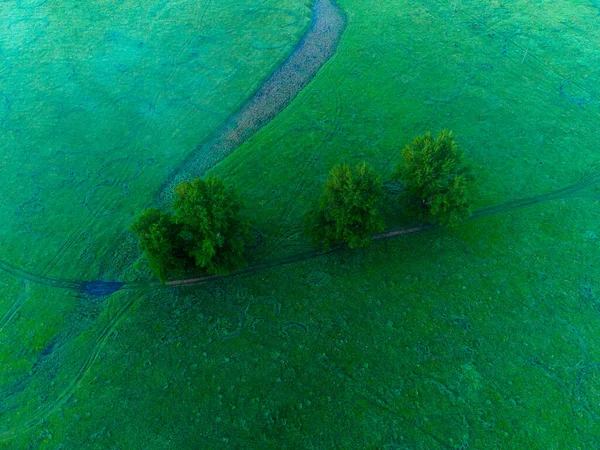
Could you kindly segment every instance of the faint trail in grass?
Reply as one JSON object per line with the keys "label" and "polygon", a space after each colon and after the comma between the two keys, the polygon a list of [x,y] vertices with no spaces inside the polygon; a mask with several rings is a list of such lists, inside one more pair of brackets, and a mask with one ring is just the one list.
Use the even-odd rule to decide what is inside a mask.
{"label": "faint trail in grass", "polygon": [[[9,274],[23,281],[29,281],[38,284],[54,288],[66,289],[79,292],[82,294],[88,294],[96,298],[105,296],[113,293],[119,290],[123,287],[124,283],[116,281],[104,281],[100,280],[94,281],[80,281],[49,277],[37,274],[14,265],[0,259],[0,269]],[[17,309],[22,305],[23,301]]]}
{"label": "faint trail in grass", "polygon": [[[226,123],[188,158],[163,186],[159,198],[168,196],[174,183],[187,177],[201,175],[214,166],[270,121],[289,104],[312,79],[323,65],[334,54],[346,24],[340,11],[332,0],[315,0],[311,23],[307,32],[290,55],[273,73],[244,105],[228,119]],[[41,272],[40,275],[30,273],[4,262],[0,262],[0,268],[17,276],[50,286],[82,290],[81,282],[45,277],[45,274],[52,270],[64,255],[74,244],[90,223],[103,212],[110,197],[109,193],[103,197],[94,210],[90,211],[90,218],[74,230]],[[102,288],[102,282],[86,283],[85,288],[93,288],[92,294],[100,292]],[[201,21],[207,8],[212,0],[207,0],[202,6]],[[110,185],[115,186],[120,183],[116,182]],[[182,45],[181,53],[187,42]]]}
{"label": "faint trail in grass", "polygon": [[138,300],[137,298],[132,298],[121,304],[113,316],[102,329],[97,336],[91,352],[88,356],[76,375],[53,401],[45,404],[35,412],[25,421],[22,424],[15,426],[11,424],[0,430],[0,439],[5,439],[13,437],[23,432],[28,431],[50,415],[65,402],[66,402],[90,369],[103,347],[107,338],[129,310],[133,307]]}
{"label": "faint trail in grass", "polygon": [[[331,38],[323,53],[313,59],[310,65],[315,71],[311,76],[321,67],[317,64],[324,56],[327,60],[335,50],[335,45],[343,30],[343,19],[330,0],[317,0],[315,4],[315,13],[309,30],[294,52],[254,95],[224,126],[209,142],[199,148],[192,156],[190,162],[193,166],[193,158],[200,158],[203,152],[210,149],[224,139],[229,142],[228,147],[232,152],[235,147],[230,135],[237,129],[237,142],[241,143],[271,119],[268,112],[264,112],[263,119],[254,121],[243,120],[246,114],[255,113],[258,106],[264,104],[266,96],[273,91],[286,75],[300,69],[290,67],[297,62],[300,54],[306,57],[306,53],[300,53],[303,44],[310,43],[326,30],[328,32],[336,31],[336,39]],[[29,272],[0,260],[0,269],[20,278],[53,287],[76,290],[94,297],[106,296],[123,288],[135,289],[142,286],[159,287],[158,283],[140,281],[140,282],[123,283],[114,281],[80,281],[46,277]],[[474,220],[482,217],[509,211],[551,200],[581,195],[579,191],[598,183],[600,175],[589,176],[580,182],[563,189],[546,194],[526,199],[518,200],[504,204],[476,211],[469,220]],[[324,254],[315,250],[278,260],[261,263],[226,276],[255,272],[312,258]],[[411,228],[387,231],[373,236],[373,240],[378,240],[425,231],[436,227],[424,225]],[[174,280],[167,284],[171,286],[187,285],[204,283],[225,277],[221,275],[216,275],[186,280]],[[341,28],[332,29],[319,14],[324,6],[330,14],[337,13],[336,26]],[[254,125],[254,129],[241,139],[239,127]],[[284,209],[282,220],[288,218],[292,199],[290,199]],[[284,239],[280,237],[263,250],[265,254]],[[190,174],[189,169],[182,169],[173,175],[173,179],[181,176],[185,173]],[[328,133],[328,138],[336,130],[336,120]],[[285,107],[279,98],[272,107]],[[301,177],[294,192],[298,191],[303,185]],[[228,155],[222,154],[210,167]],[[307,172],[314,160],[307,160]],[[337,247],[328,253],[340,250],[345,247]],[[310,79],[303,79],[306,84]],[[315,35],[314,30],[320,30]],[[324,49],[313,43],[319,49]],[[294,99],[289,97],[288,102]],[[70,246],[68,242],[64,244]]]}
{"label": "faint trail in grass", "polygon": [[21,277],[20,281],[23,286],[23,290],[22,292],[13,303],[9,309],[5,314],[0,321],[0,332],[2,332],[6,326],[10,323],[17,314],[19,309],[25,304],[30,295],[30,289],[28,285],[28,280],[22,279]]}
{"label": "faint trail in grass", "polygon": [[222,340],[228,340],[240,335],[242,331],[246,328],[248,321],[248,312],[253,305],[262,303],[268,305],[273,304],[273,309],[272,313],[274,317],[279,316],[281,306],[277,300],[273,297],[267,297],[251,300],[244,307],[236,306],[233,307],[238,314],[239,318],[237,329],[233,332],[222,334],[218,331],[218,337]]}
{"label": "faint trail in grass", "polygon": [[[89,217],[85,220],[77,225],[60,247],[41,272],[43,276],[55,268],[58,263],[63,258],[70,248],[72,248],[83,234],[85,234],[90,225],[94,223],[95,219],[102,216],[107,207],[110,203],[111,195],[115,190],[122,186],[122,184],[126,177],[126,165],[123,165],[119,175],[110,183],[99,183],[94,187],[107,186],[108,188],[106,193],[100,200],[95,207],[89,208]],[[130,136],[127,141],[128,142],[133,138]],[[128,145],[126,143],[122,145]]]}
{"label": "faint trail in grass", "polygon": [[[479,218],[511,211],[553,200],[569,198],[583,195],[580,191],[600,183],[600,174],[587,176],[581,181],[565,188],[545,194],[525,199],[509,202],[504,204],[475,211],[473,215],[467,221],[475,220]],[[267,261],[248,267],[234,273],[226,275],[214,275],[184,280],[175,280],[165,283],[169,286],[179,286],[201,284],[224,278],[245,274],[253,273],[272,268],[290,264],[341,251],[346,250],[348,246],[336,246],[325,252],[314,250],[275,260]],[[410,235],[439,228],[438,226],[427,224],[422,224],[416,226],[394,230],[390,230],[375,234],[371,237],[374,241]],[[134,288],[134,283],[127,283],[124,285]]]}
{"label": "faint trail in grass", "polygon": [[[273,73],[259,89],[222,128],[222,132],[211,141],[212,147],[201,146],[183,165],[183,173],[195,175],[202,174],[221,160],[284,109],[308,83],[322,66],[333,54],[344,27],[343,21],[331,21],[332,13],[342,17],[331,0],[315,0],[311,24],[307,33],[284,63]],[[116,165],[115,179],[104,180],[95,187],[105,188],[103,194],[97,201],[90,203],[94,192],[86,196],[85,205],[89,211],[88,218],[76,226],[38,275],[34,273],[4,261],[0,261],[0,269],[18,278],[50,287],[66,289],[78,292],[83,300],[92,300],[109,295],[129,286],[117,281],[81,281],[55,278],[47,276],[86,231],[96,218],[105,215],[115,190],[120,188],[124,180],[130,178],[128,164],[120,164],[119,159],[106,163]],[[53,401],[45,403],[21,424],[7,424],[4,429],[0,429],[0,439],[12,437],[30,429],[50,415],[71,396],[98,356],[108,336],[134,304],[136,300],[129,300],[120,306],[115,314],[97,335],[92,350],[77,374]],[[2,329],[15,316],[28,296],[22,295],[11,307],[2,320]],[[151,105],[151,113],[143,126],[147,128],[150,120],[154,115],[157,103],[162,93],[158,91]],[[36,370],[42,366],[54,349],[53,343],[43,353]],[[240,329],[221,338],[225,339],[234,337],[242,331],[247,308],[242,313]],[[200,23],[204,18],[206,11],[212,0],[206,0],[201,8]],[[198,167],[194,165],[194,156],[201,158],[203,171],[198,174]],[[181,55],[191,40],[182,44],[174,59]],[[173,78],[179,66],[174,63],[169,79]],[[146,288],[161,287],[158,283],[146,283]],[[133,133],[122,145],[128,145],[133,140]],[[278,304],[274,302],[274,311],[278,311]],[[71,329],[70,337],[75,336]],[[171,179],[182,173],[176,173]]]}
{"label": "faint trail in grass", "polygon": [[[106,215],[106,210],[110,205],[113,193],[122,188],[124,183],[138,177],[143,169],[143,165],[139,161],[133,165],[123,163],[129,161],[129,157],[118,157],[105,163],[98,171],[98,175],[102,180],[89,191],[83,201],[84,206],[88,209],[89,215],[87,219],[80,223],[72,230],[67,238],[50,259],[39,275],[25,272],[25,271],[0,260],[0,268],[24,279],[30,279],[35,278],[38,283],[48,286],[78,290],[84,294],[88,294],[96,297],[109,295],[122,287],[119,282],[97,282],[87,283],[71,282],[67,280],[62,280],[44,276],[49,272],[54,269],[60,261],[79,240],[87,231],[97,218]],[[88,204],[89,198],[98,188],[104,186],[106,188],[103,196],[93,205]],[[139,128],[148,128],[151,120],[154,116],[155,107],[163,91],[158,91],[152,105],[152,114],[145,120],[145,124]],[[199,17],[198,27],[202,24],[207,10],[213,0],[206,0],[202,7]],[[116,176],[108,180],[103,173],[106,168],[114,165],[116,169]],[[190,44],[192,37],[183,42],[174,58],[176,60]],[[178,70],[178,64],[174,64],[168,79],[172,79]],[[134,133],[130,135],[121,145],[122,148],[132,142]]]}
{"label": "faint trail in grass", "polygon": [[[292,194],[288,199],[278,220],[277,219],[278,226],[274,234],[275,238],[267,245],[263,249],[258,257],[263,258],[272,254],[273,250],[278,248],[289,237],[283,234],[283,230],[288,222],[296,199],[306,183],[309,174],[313,172],[314,167],[319,158],[318,156],[327,143],[329,143],[334,135],[339,132],[341,125],[339,119],[341,115],[341,94],[339,89],[335,88],[335,101],[334,116],[331,121],[331,125],[324,139],[320,140],[313,156],[308,158],[301,172]],[[332,86],[339,86],[334,80]]]}
{"label": "faint trail in grass", "polygon": [[595,362],[591,362],[586,364],[582,364],[577,367],[577,373],[575,385],[572,391],[572,397],[576,404],[573,408],[574,412],[583,411],[594,421],[600,420],[600,408],[598,407],[597,396],[598,386],[600,386],[600,363]]}
{"label": "faint trail in grass", "polygon": [[219,338],[222,340],[228,340],[238,336],[244,328],[246,322],[246,318],[247,312],[251,304],[252,303],[248,303],[245,308],[237,307],[233,308],[238,312],[239,316],[239,326],[235,331],[222,335],[219,332]]}
{"label": "faint trail in grass", "polygon": [[[458,8],[455,7],[452,16],[462,14],[468,18],[470,22],[475,24],[494,34],[503,38],[505,42],[509,42],[517,48],[521,50],[526,57],[534,60],[545,67],[551,72],[568,83],[574,86],[586,95],[591,99],[596,99],[597,95],[579,83],[572,80],[572,77],[564,75],[557,70],[552,65],[530,51],[530,49],[523,46],[516,42],[516,40],[506,34],[499,31],[495,27],[490,25],[483,19],[472,14],[462,7]],[[430,6],[435,5],[435,2],[428,0],[421,0],[421,2]],[[436,19],[441,20],[448,20],[432,13],[431,16]]]}
{"label": "faint trail in grass", "polygon": [[285,331],[289,328],[294,327],[301,329],[304,333],[308,333],[308,329],[306,325],[305,326],[302,322],[294,321],[289,321],[285,323],[284,323],[282,327]]}
{"label": "faint trail in grass", "polygon": [[[71,289],[93,296],[95,292],[105,296],[122,288],[129,289],[160,289],[177,286],[197,285],[228,277],[253,273],[345,250],[347,246],[338,246],[326,252],[315,250],[273,261],[269,261],[249,267],[228,275],[216,275],[191,279],[169,281],[164,286],[157,282],[140,281],[129,283],[94,281],[90,282],[58,279],[36,275],[0,260],[0,269],[20,278],[52,287]],[[53,402],[45,405],[23,424],[0,432],[0,438],[8,438],[30,429],[53,412],[67,400],[89,370],[111,332],[136,302],[132,299],[122,304],[116,313],[98,335],[92,351],[76,376]],[[470,220],[510,211],[552,200],[574,197],[581,194],[581,191],[600,182],[600,175],[590,174],[581,181],[565,188],[542,195],[476,211]],[[582,398],[582,380],[593,377],[589,373],[595,374],[596,366],[588,365],[579,368],[578,382],[573,394],[582,408],[592,417],[597,417],[596,412]],[[422,225],[414,227],[388,231],[373,235],[372,240],[379,240],[417,233],[437,228],[431,225]],[[236,331],[220,337],[225,340],[238,336],[243,331],[248,304],[245,310],[240,309],[240,326]],[[306,326],[299,322],[286,322],[282,328],[297,327],[308,333]],[[4,316],[3,323],[10,319],[14,313],[10,311]],[[280,311],[275,303],[273,311]]]}
{"label": "faint trail in grass", "polygon": [[319,357],[317,361],[327,373],[336,373],[344,380],[344,384],[350,389],[353,394],[364,399],[369,404],[377,408],[383,409],[390,413],[402,423],[409,427],[416,429],[425,436],[427,436],[436,441],[441,448],[454,449],[462,448],[452,444],[451,442],[433,432],[426,426],[414,418],[412,419],[405,418],[403,413],[380,392],[363,380],[355,378],[352,373],[345,369],[326,357]]}
{"label": "faint trail in grass", "polygon": [[[335,103],[334,107],[333,118],[327,121],[331,123],[324,139],[320,140],[311,157],[307,158],[303,168],[299,170],[300,175],[291,195],[288,199],[278,220],[277,219],[278,227],[275,233],[275,239],[268,244],[262,251],[260,256],[267,256],[283,242],[287,237],[282,232],[290,217],[293,205],[297,197],[306,183],[307,178],[318,161],[320,152],[331,140],[334,135],[339,132],[341,125],[340,121],[342,100],[341,99],[341,93],[338,87],[339,83],[330,75],[331,85],[335,91]],[[335,6],[331,3],[323,3],[323,5],[315,5],[315,7],[328,8],[326,15],[335,21],[335,28],[340,29],[340,38],[345,25],[345,18],[338,12],[334,13]],[[315,36],[327,36],[332,25],[324,21],[315,24]],[[338,42],[328,44],[333,47],[327,51],[334,52]]]}
{"label": "faint trail in grass", "polygon": [[548,201],[560,199],[566,199],[577,196],[589,196],[589,193],[581,193],[585,189],[591,187],[600,183],[600,174],[586,174],[581,181],[569,186],[546,194],[524,199],[512,201],[504,204],[486,208],[475,211],[469,220],[475,220],[482,217],[507,212]]}
{"label": "faint trail in grass", "polygon": [[[112,197],[115,191],[122,187],[123,183],[127,179],[128,167],[126,164],[122,164],[120,170],[114,180],[108,183],[104,181],[95,186],[94,189],[103,186],[107,186],[105,193],[94,207],[89,208],[90,215],[87,220],[77,226],[47,264],[41,273],[44,275],[53,269],[67,252],[79,239],[96,219],[103,216],[108,206],[110,205]],[[155,117],[156,105],[164,91],[164,89],[157,92],[151,104],[151,113],[146,117],[145,122],[140,128],[148,128],[152,119]],[[202,24],[208,9],[213,0],[206,0],[201,7],[198,20],[197,31]],[[193,37],[190,37],[182,43],[173,58],[175,62],[191,44]],[[168,76],[166,85],[176,74],[179,69],[179,64],[174,63]],[[133,139],[133,133],[126,140],[122,147],[129,144]],[[134,176],[140,175],[138,171]],[[138,141],[135,145],[141,145]],[[116,158],[119,160],[124,158]]]}

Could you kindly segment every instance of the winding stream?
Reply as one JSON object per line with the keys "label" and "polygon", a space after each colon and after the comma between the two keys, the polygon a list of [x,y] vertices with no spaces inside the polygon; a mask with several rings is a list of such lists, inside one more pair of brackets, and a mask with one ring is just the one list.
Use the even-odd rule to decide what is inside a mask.
{"label": "winding stream", "polygon": [[[158,195],[158,203],[163,206],[169,204],[175,185],[182,181],[200,176],[223,160],[274,118],[288,106],[315,76],[319,70],[334,54],[346,25],[345,17],[333,0],[314,0],[311,22],[306,32],[291,53],[242,106],[234,113],[202,144],[195,149],[161,186]],[[78,291],[96,298],[107,296],[123,288],[125,283],[114,281],[81,281],[52,278],[26,271],[5,261],[0,260],[0,268],[16,277],[51,287],[65,288]]]}
{"label": "winding stream", "polygon": [[328,60],[334,55],[346,24],[344,16],[333,0],[314,0],[312,17],[309,28],[292,52],[243,105],[203,143],[190,154],[159,189],[158,200],[160,205],[169,204],[175,186],[182,181],[201,176],[228,156],[287,107],[308,84]]}

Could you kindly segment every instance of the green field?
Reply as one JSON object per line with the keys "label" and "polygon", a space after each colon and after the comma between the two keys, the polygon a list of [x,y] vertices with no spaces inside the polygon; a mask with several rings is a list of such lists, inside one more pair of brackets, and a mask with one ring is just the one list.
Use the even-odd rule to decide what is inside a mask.
{"label": "green field", "polygon": [[[18,0],[0,4],[0,37],[7,37],[0,53],[0,259],[19,269],[0,272],[0,448],[313,449],[591,449],[600,447],[600,262],[600,191],[595,184],[574,195],[472,220],[453,231],[435,230],[374,243],[366,249],[338,252],[292,264],[186,288],[139,287],[98,299],[34,282],[45,279],[146,281],[152,278],[143,262],[132,263],[139,255],[127,228],[139,211],[155,203],[161,186],[191,153],[252,95],[298,43],[310,24],[312,3],[287,0],[176,2],[86,2]],[[477,182],[474,210],[551,192],[573,184],[592,172],[599,157],[599,4],[593,1],[337,0],[347,24],[335,54],[283,112],[209,172],[237,186],[265,242],[248,254],[252,264],[283,258],[312,248],[301,234],[302,214],[314,204],[329,170],[337,163],[367,161],[389,179],[403,146],[427,130],[450,129],[473,163]],[[387,228],[411,225],[390,202]]]}

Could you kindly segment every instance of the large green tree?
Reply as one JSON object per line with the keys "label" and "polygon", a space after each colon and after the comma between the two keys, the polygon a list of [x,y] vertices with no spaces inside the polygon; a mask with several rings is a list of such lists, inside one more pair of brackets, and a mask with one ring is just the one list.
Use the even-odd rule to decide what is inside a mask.
{"label": "large green tree", "polygon": [[249,222],[239,214],[243,205],[234,191],[225,187],[222,181],[216,177],[210,176],[204,179],[198,178],[190,182],[183,182],[176,187],[173,207],[175,215],[175,222],[182,227],[181,235],[185,241],[186,251],[195,261],[196,265],[210,273],[226,273],[243,267],[246,263],[244,255],[244,246],[249,234]]}
{"label": "large green tree", "polygon": [[188,182],[184,182],[176,187],[172,213],[150,208],[144,211],[131,226],[131,230],[138,238],[138,244],[154,273],[164,282],[170,277],[182,275],[186,272],[198,270],[210,274],[227,273],[245,266],[244,250],[245,242],[248,235],[249,222],[240,215],[242,204],[235,192],[225,187],[222,181],[214,176]]}
{"label": "large green tree", "polygon": [[138,237],[138,245],[151,269],[163,283],[170,276],[182,275],[185,271],[193,266],[193,261],[185,250],[185,244],[181,236],[182,227],[176,223],[170,213],[163,212],[155,208],[149,208],[142,213],[131,226],[131,231]]}
{"label": "large green tree", "polygon": [[350,248],[364,246],[371,242],[371,234],[383,230],[385,225],[383,214],[383,190],[381,178],[367,163],[364,162],[353,168],[344,163],[336,166],[332,169],[327,180],[317,208],[306,213],[305,218],[305,231],[312,240],[314,244],[325,249],[338,244],[347,243]]}
{"label": "large green tree", "polygon": [[464,154],[455,142],[451,131],[442,130],[435,139],[430,133],[415,138],[412,143],[406,146],[402,152],[402,161],[397,167],[393,178],[400,181],[404,188],[400,198],[405,210],[408,215],[423,221],[449,227],[455,227],[471,215],[470,202],[470,189],[473,178]]}

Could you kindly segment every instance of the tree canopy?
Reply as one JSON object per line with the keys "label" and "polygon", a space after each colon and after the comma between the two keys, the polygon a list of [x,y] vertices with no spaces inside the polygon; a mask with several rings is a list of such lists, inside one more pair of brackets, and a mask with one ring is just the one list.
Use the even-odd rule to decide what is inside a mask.
{"label": "tree canopy", "polygon": [[455,142],[450,130],[442,130],[435,140],[430,133],[417,137],[402,150],[402,161],[397,167],[393,178],[402,182],[404,189],[400,198],[407,214],[423,221],[449,227],[455,227],[471,215],[470,202],[470,185],[473,179],[469,165],[465,162],[465,155]]}
{"label": "tree canopy", "polygon": [[248,236],[249,221],[239,214],[243,205],[233,190],[227,189],[221,180],[215,177],[208,177],[204,179],[198,178],[190,182],[183,182],[177,186],[175,192],[176,196],[173,205],[176,223],[182,227],[181,237],[184,241],[187,254],[195,260],[196,266],[204,269],[209,273],[226,273],[245,266],[244,249],[245,241]]}
{"label": "tree canopy", "polygon": [[169,275],[182,275],[186,269],[190,267],[192,261],[186,253],[183,240],[180,236],[181,228],[174,221],[172,215],[154,208],[149,208],[142,213],[131,226],[131,230],[138,238],[138,246],[143,253],[151,269],[161,281],[166,281]]}
{"label": "tree canopy", "polygon": [[317,208],[308,212],[305,216],[305,231],[312,240],[314,244],[325,249],[338,244],[347,243],[350,248],[364,246],[371,242],[371,234],[383,230],[385,225],[383,214],[383,191],[381,177],[364,161],[353,169],[345,163],[336,166],[332,169],[326,182]]}
{"label": "tree canopy", "polygon": [[144,211],[131,226],[131,230],[138,238],[138,245],[153,272],[164,282],[171,276],[180,276],[189,271],[200,270],[209,274],[226,273],[245,266],[244,246],[248,233],[249,222],[239,214],[243,205],[233,190],[226,188],[221,180],[215,177],[183,182],[176,187],[172,213],[150,208]]}
{"label": "tree canopy", "polygon": [[[240,214],[243,205],[235,191],[226,187],[220,179],[211,176],[183,182],[176,187],[172,210],[168,212],[152,208],[145,210],[130,227],[139,240],[139,246],[151,269],[163,282],[172,277],[199,270],[209,274],[229,273],[245,266],[245,247],[249,232],[249,221]],[[450,227],[458,225],[470,215],[471,170],[462,151],[454,141],[451,131],[443,130],[434,139],[430,132],[416,138],[402,150],[402,160],[393,174],[393,179],[402,185],[399,196],[407,214],[423,221]],[[304,215],[304,231],[316,246],[326,249],[339,244],[346,244],[351,248],[365,246],[371,242],[371,234],[383,231],[385,224],[383,209],[383,186],[381,178],[365,161],[352,168],[345,163],[334,166],[330,172],[317,206]]]}

